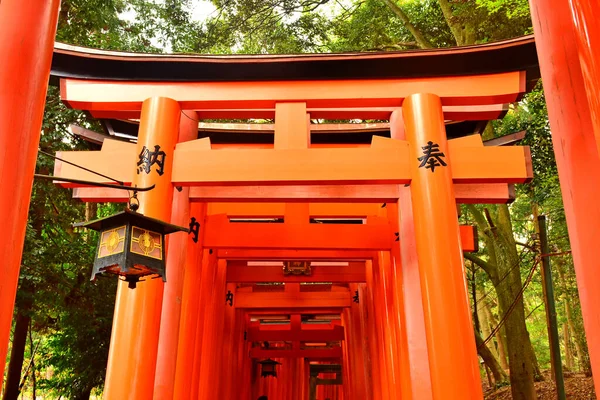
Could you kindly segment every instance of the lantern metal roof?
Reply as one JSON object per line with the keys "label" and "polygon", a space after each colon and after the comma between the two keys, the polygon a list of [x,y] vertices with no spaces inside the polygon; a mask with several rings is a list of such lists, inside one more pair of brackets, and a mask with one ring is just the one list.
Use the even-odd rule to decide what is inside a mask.
{"label": "lantern metal roof", "polygon": [[165,234],[168,234],[180,231],[189,232],[189,229],[179,226],[167,223],[155,218],[148,217],[140,213],[135,212],[129,209],[125,209],[125,210],[104,218],[102,218],[87,222],[82,222],[72,225],[75,227],[85,227],[93,230],[100,231],[114,226],[118,224],[129,223],[146,229],[155,230]]}

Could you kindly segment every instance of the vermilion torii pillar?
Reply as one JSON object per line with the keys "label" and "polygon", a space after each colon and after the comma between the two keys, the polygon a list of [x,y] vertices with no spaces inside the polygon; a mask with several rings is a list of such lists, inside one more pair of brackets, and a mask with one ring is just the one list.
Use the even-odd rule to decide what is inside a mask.
{"label": "vermilion torii pillar", "polygon": [[[591,115],[600,115],[598,101],[598,78],[592,78],[593,72],[600,56],[600,49],[586,48],[585,38],[592,40],[586,45],[591,45],[598,37],[598,21],[590,18],[598,12],[597,7],[578,7],[584,2],[572,1],[573,9],[580,21],[576,27],[570,16],[569,0],[530,0],[532,18],[549,116],[555,155],[561,187],[574,265],[576,274],[584,324],[595,382],[596,392],[600,391],[600,340],[596,340],[600,335],[600,271],[598,267],[597,241],[600,234],[600,208],[597,203],[600,196],[600,158]],[[585,66],[583,75],[580,61],[580,51]],[[584,38],[578,42],[577,37]]]}
{"label": "vermilion torii pillar", "polygon": [[[119,281],[116,301],[104,394],[104,398],[108,400],[137,399],[144,400],[153,398],[155,376],[164,284],[161,279],[147,279],[134,290],[130,289],[125,281]],[[156,145],[164,152],[163,165],[153,164],[147,159],[148,169],[139,168],[134,161],[130,167],[137,172],[133,175],[133,186],[146,187],[156,184],[153,190],[139,194],[139,212],[146,216],[164,221],[170,221],[173,193],[171,178],[174,149],[178,138],[181,110],[177,102],[167,98],[154,97],[143,101],[137,148],[138,155],[148,151],[156,151]]]}
{"label": "vermilion torii pillar", "polygon": [[585,0],[569,0],[575,28],[575,34],[577,41],[577,47],[587,96],[596,139],[596,143],[600,154],[600,42],[600,26],[597,25],[600,20],[600,9],[597,2]]}
{"label": "vermilion torii pillar", "polygon": [[3,238],[0,242],[0,258],[2,262],[0,269],[0,377],[3,376],[11,323],[21,261],[21,250],[23,246],[38,144],[40,135],[54,40],[56,30],[60,0],[3,0],[0,5],[0,52],[3,56],[3,61],[0,66],[0,224],[3,230]]}
{"label": "vermilion torii pillar", "polygon": [[406,136],[410,146],[409,158],[411,162],[411,193],[415,225],[415,234],[421,281],[432,386],[433,398],[451,400],[479,400],[483,397],[480,379],[479,367],[465,281],[465,274],[454,191],[452,181],[452,167],[448,155],[448,147],[440,98],[433,94],[416,94],[407,97],[403,104],[403,113],[406,129]]}
{"label": "vermilion torii pillar", "polygon": [[[180,332],[180,322],[183,300],[185,269],[187,262],[187,249],[189,244],[194,245],[199,240],[182,232],[170,236],[168,240],[169,251],[167,255],[166,263],[168,270],[168,280],[165,286],[162,307],[160,332],[157,359],[157,365],[155,383],[154,398],[161,399],[173,398]],[[189,187],[174,192],[171,224],[187,227],[190,222],[190,214]],[[178,142],[193,140],[197,138],[197,115],[194,111],[181,112]],[[187,264],[193,267],[193,264]]]}

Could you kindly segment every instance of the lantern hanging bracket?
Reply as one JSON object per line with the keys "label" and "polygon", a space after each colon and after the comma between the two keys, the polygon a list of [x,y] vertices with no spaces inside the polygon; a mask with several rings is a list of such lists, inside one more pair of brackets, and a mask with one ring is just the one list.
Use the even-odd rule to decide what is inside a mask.
{"label": "lantern hanging bracket", "polygon": [[38,174],[34,174],[34,178],[48,180],[54,180],[58,182],[66,182],[71,183],[82,184],[92,186],[103,187],[121,190],[125,190],[138,192],[143,192],[151,190],[155,188],[154,184],[150,186],[146,187],[137,187],[133,188],[130,186],[118,184],[111,184],[96,182],[68,178],[46,175]]}

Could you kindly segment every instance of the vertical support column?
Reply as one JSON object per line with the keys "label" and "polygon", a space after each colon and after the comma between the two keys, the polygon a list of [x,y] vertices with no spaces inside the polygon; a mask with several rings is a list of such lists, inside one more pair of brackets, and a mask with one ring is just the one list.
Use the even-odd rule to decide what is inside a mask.
{"label": "vertical support column", "polygon": [[194,359],[194,349],[196,345],[198,317],[200,306],[201,271],[203,256],[203,232],[207,207],[205,203],[190,203],[190,217],[200,224],[197,243],[194,239],[193,232],[188,237],[188,242],[184,275],[179,335],[177,353],[173,393],[173,399],[189,399]]}
{"label": "vertical support column", "polygon": [[[451,170],[441,102],[439,97],[433,94],[414,94],[404,99],[403,110],[407,138],[410,144],[411,169],[412,175],[411,190],[415,227],[415,233],[425,315],[425,323],[434,399],[479,400],[483,398],[478,363],[465,281],[465,274]],[[448,338],[452,338],[452,346],[448,342]]]}
{"label": "vertical support column", "polygon": [[[567,17],[570,11],[566,0],[530,0],[531,12],[541,73],[543,80],[556,160],[561,187],[580,299],[585,330],[588,338],[596,338],[600,336],[600,272],[597,267],[597,239],[600,235],[600,208],[596,205],[600,194],[600,158],[598,154],[584,81],[579,63],[573,21]],[[595,376],[600,376],[600,341],[591,339],[588,343],[592,371]],[[596,391],[600,393],[600,379],[595,380]]]}
{"label": "vertical support column", "polygon": [[574,22],[574,31],[577,41],[583,79],[586,87],[586,92],[598,150],[600,155],[600,50],[600,27],[597,25],[600,20],[600,9],[596,3],[585,0],[569,0]]}
{"label": "vertical support column", "polygon": [[381,400],[389,398],[387,389],[386,382],[383,376],[385,372],[382,368],[382,358],[383,348],[378,333],[378,322],[375,310],[373,280],[373,263],[369,259],[366,263],[366,277],[367,283],[361,289],[359,286],[359,298],[365,302],[363,309],[362,320],[365,324],[367,329],[366,332],[370,356],[373,390],[373,396],[374,400]]}
{"label": "vertical support column", "polygon": [[198,400],[208,400],[212,399],[215,393],[220,393],[219,390],[222,389],[222,378],[219,374],[220,370],[220,359],[223,343],[223,336],[222,332],[224,320],[224,316],[226,279],[226,260],[218,260],[217,265],[217,271],[210,299],[209,310],[207,317],[205,321],[202,342],[202,350]]}
{"label": "vertical support column", "polygon": [[[161,279],[149,279],[139,284],[136,289],[128,289],[126,282],[120,281],[118,287],[104,395],[106,399],[121,399],[126,398],[149,399],[153,397],[162,301],[164,284]],[[173,154],[179,130],[180,106],[175,100],[155,97],[143,101],[137,147],[137,154],[142,153],[146,149],[154,150],[156,146],[160,146],[160,150],[165,152],[163,175],[159,174],[154,166],[149,173],[138,172],[135,162],[131,167],[137,169],[132,184],[142,187],[156,185],[153,190],[139,194],[139,212],[147,216],[165,221],[170,221],[173,192],[171,180]]]}
{"label": "vertical support column", "polygon": [[[209,317],[210,305],[210,301],[215,282],[217,270],[217,253],[211,249],[204,249],[201,268],[201,279],[199,300],[199,306],[197,316],[196,337],[195,341],[192,368],[191,381],[189,391],[189,399],[195,400],[199,398],[199,388],[203,347],[203,343],[205,332],[205,326]],[[210,205],[207,212],[210,213]]]}
{"label": "vertical support column", "polygon": [[[190,240],[189,235],[182,232],[168,236],[168,252],[166,262],[168,274],[164,289],[157,359],[157,364],[154,391],[154,399],[161,399],[173,398],[177,359],[177,355],[183,295],[187,247]],[[190,217],[189,186],[178,191],[174,188],[171,221],[172,224],[187,227],[190,223]],[[198,132],[197,113],[188,110],[185,115],[181,113],[178,143],[197,139]]]}
{"label": "vertical support column", "polygon": [[[348,311],[350,320],[349,324],[351,328],[346,334],[346,341],[349,341],[350,351],[350,355],[352,363],[352,377],[357,382],[353,382],[351,387],[357,388],[355,396],[360,399],[371,400],[373,397],[372,381],[370,363],[370,358],[365,338],[365,331],[363,325],[364,321],[361,321],[361,310],[365,301],[360,294],[360,286],[364,286],[364,284],[351,284],[350,287],[352,293],[358,292],[359,296],[358,304],[354,302]],[[354,396],[351,392],[350,399]],[[344,381],[344,386],[348,383]]]}
{"label": "vertical support column", "polygon": [[235,348],[238,343],[238,337],[235,336],[236,332],[236,315],[234,307],[236,284],[232,283],[227,283],[223,297],[230,292],[234,295],[233,299],[225,304],[223,316],[223,328],[221,331],[223,345],[221,352],[217,353],[217,358],[220,358],[220,368],[216,372],[221,383],[220,389],[217,393],[224,399],[233,399],[238,397],[233,395],[234,388],[238,383],[232,379],[237,376],[237,365],[235,355]]}
{"label": "vertical support column", "polygon": [[[397,269],[396,280],[397,294],[403,296],[404,326],[407,340],[409,374],[411,383],[410,387],[403,386],[403,395],[409,388],[413,400],[432,400],[431,380],[424,317],[423,303],[415,234],[415,227],[410,188],[402,186],[399,188],[400,196],[397,206],[388,205],[388,218],[395,220],[394,225],[398,225],[399,239],[398,246],[393,246],[392,253]],[[402,140],[406,139],[401,109],[393,111],[390,120],[391,138]]]}
{"label": "vertical support column", "polygon": [[372,282],[373,294],[375,302],[375,315],[377,322],[377,329],[379,337],[380,351],[378,359],[382,361],[380,369],[384,381],[383,388],[385,394],[387,389],[386,398],[400,399],[396,393],[397,353],[395,328],[393,312],[390,308],[389,299],[387,295],[389,281],[386,281],[386,269],[390,269],[389,260],[389,255],[386,260],[381,252],[377,252],[377,256],[373,261],[373,278]]}
{"label": "vertical support column", "polygon": [[[343,379],[345,384],[344,393],[347,395],[352,392],[359,396],[358,390],[355,389],[357,381],[355,377],[356,374],[354,362],[354,358],[352,355],[352,351],[353,351],[350,333],[352,329],[350,313],[350,309],[346,308],[342,311],[341,318],[343,328],[344,326],[345,335],[345,339],[342,343],[342,363]],[[352,293],[352,285],[349,286]]]}
{"label": "vertical support column", "polygon": [[2,262],[0,269],[0,377],[3,376],[19,273],[38,145],[39,141],[57,23],[60,0],[47,0],[42,2],[31,0],[3,0],[0,9],[0,52],[4,59],[0,68],[0,222],[3,230],[3,239],[0,243],[0,258]]}

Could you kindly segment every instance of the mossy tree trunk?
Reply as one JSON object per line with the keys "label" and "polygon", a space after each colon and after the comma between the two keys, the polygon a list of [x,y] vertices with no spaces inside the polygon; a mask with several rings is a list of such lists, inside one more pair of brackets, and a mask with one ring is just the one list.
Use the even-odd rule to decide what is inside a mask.
{"label": "mossy tree trunk", "polygon": [[485,261],[474,255],[467,253],[466,257],[480,266],[487,274],[494,286],[498,299],[500,319],[505,318],[504,326],[507,339],[507,349],[510,374],[511,389],[513,400],[536,400],[537,396],[534,385],[537,364],[534,352],[526,326],[523,300],[520,294],[522,287],[520,271],[520,260],[513,234],[509,211],[507,205],[492,206],[481,211],[474,206],[468,205],[469,211],[474,218],[479,231],[484,241],[489,260]]}

